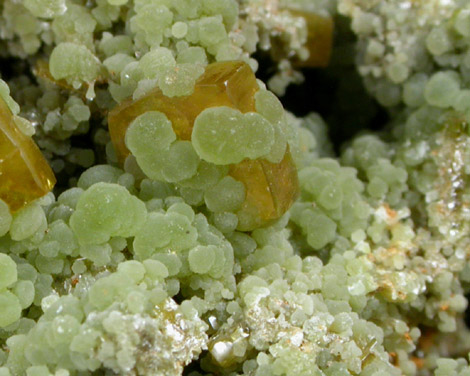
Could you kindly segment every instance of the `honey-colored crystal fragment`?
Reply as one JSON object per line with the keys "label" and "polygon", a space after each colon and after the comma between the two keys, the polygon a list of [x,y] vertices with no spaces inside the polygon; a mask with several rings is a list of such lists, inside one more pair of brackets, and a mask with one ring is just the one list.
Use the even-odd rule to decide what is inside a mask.
{"label": "honey-colored crystal fragment", "polygon": [[[246,63],[229,61],[210,64],[196,83],[193,94],[181,97],[167,97],[157,88],[138,100],[128,99],[110,112],[108,119],[108,124],[111,138],[117,153],[118,159],[121,164],[130,153],[125,144],[125,134],[128,127],[135,118],[148,111],[159,111],[165,114],[172,123],[172,127],[179,139],[184,140],[190,140],[195,119],[204,110],[211,107],[226,106],[237,109],[243,113],[256,111],[254,95],[258,89],[255,75],[251,69]],[[239,230],[247,231],[267,224],[283,215],[290,208],[298,193],[298,181],[296,169],[288,148],[281,163],[275,164],[263,159],[252,160],[248,159],[230,167],[229,175],[244,183],[246,191],[246,198],[239,213]]]}
{"label": "honey-colored crystal fragment", "polygon": [[247,231],[268,224],[272,221],[281,217],[290,207],[297,197],[299,190],[298,184],[297,171],[289,150],[287,150],[282,161],[276,164],[263,159],[253,160],[247,159],[238,164],[231,166],[229,174],[237,180],[241,181],[246,187],[246,197],[241,209],[238,213],[239,219],[238,229],[242,231]]}
{"label": "honey-colored crystal fragment", "polygon": [[166,97],[158,87],[148,94],[137,100],[128,99],[110,112],[108,119],[109,132],[119,160],[121,164],[130,153],[125,144],[124,138],[127,128],[136,117],[148,111],[159,111],[165,114],[172,123],[173,128],[178,138],[182,140],[190,140],[195,119],[205,108],[220,106],[226,106],[238,109],[243,113],[255,110],[254,95],[258,88],[255,76],[249,66],[243,62],[222,62],[209,65],[202,76],[198,79],[192,95],[179,97]]}
{"label": "honey-colored crystal fragment", "polygon": [[334,24],[332,18],[329,16],[324,16],[313,13],[294,10],[288,10],[292,15],[302,17],[305,19],[307,26],[307,33],[308,31],[306,46],[309,51],[309,57],[305,60],[298,59],[293,62],[295,67],[326,67],[329,63],[332,51]]}
{"label": "honey-colored crystal fragment", "polygon": [[56,181],[53,173],[47,162],[32,139],[21,132],[15,124],[13,116],[9,108],[2,98],[0,98],[0,199],[7,203],[11,211],[15,212],[30,202],[48,193],[53,187]]}

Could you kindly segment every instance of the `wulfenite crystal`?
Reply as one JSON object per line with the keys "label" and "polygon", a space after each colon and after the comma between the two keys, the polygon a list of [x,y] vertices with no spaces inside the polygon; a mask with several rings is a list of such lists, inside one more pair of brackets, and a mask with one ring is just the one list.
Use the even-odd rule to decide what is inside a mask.
{"label": "wulfenite crystal", "polygon": [[305,45],[309,52],[309,57],[305,60],[297,60],[293,63],[298,67],[326,67],[330,60],[333,43],[333,34],[334,24],[332,18],[323,16],[310,12],[304,12],[293,10],[288,11],[295,16],[300,16],[304,18],[307,25],[307,41]]}
{"label": "wulfenite crystal", "polygon": [[166,97],[159,88],[155,89],[148,94],[136,101],[129,99],[110,112],[108,119],[109,131],[120,162],[124,162],[129,152],[125,144],[125,133],[131,122],[140,115],[148,111],[159,111],[165,114],[172,124],[174,131],[179,139],[190,140],[195,119],[204,109],[211,107],[225,106],[235,108],[243,112],[255,111],[255,104],[254,95],[258,89],[256,78],[248,65],[242,62],[222,62],[209,65],[196,84],[192,95],[179,97]]}
{"label": "wulfenite crystal", "polygon": [[51,190],[56,181],[53,173],[40,151],[32,139],[21,132],[15,124],[13,116],[10,110],[4,100],[0,98],[0,198],[7,203],[11,211],[16,211],[28,203],[38,198],[43,196]]}
{"label": "wulfenite crystal", "polygon": [[[216,151],[214,147],[209,150],[203,150],[197,142],[193,130],[194,124],[199,115],[208,108],[225,108],[225,112],[232,108],[242,115],[247,113],[251,116],[257,116],[269,125],[268,121],[256,112],[255,95],[259,88],[253,71],[246,63],[229,61],[210,64],[195,85],[193,94],[186,96],[166,97],[158,87],[138,100],[129,99],[110,112],[108,119],[109,131],[121,164],[130,153],[125,143],[126,132],[131,123],[145,113],[156,111],[166,115],[178,140],[192,140],[196,150],[203,159],[206,154],[209,162],[220,164],[231,163],[229,175],[244,184],[246,191],[246,197],[238,214],[239,220],[238,230],[246,231],[264,225],[282,216],[292,204],[298,192],[297,172],[288,147],[280,163],[274,163],[247,153],[247,159],[232,161],[225,153],[218,158],[211,158]],[[235,127],[230,134],[229,129],[226,137],[236,137]],[[253,128],[259,123],[253,122]],[[156,146],[155,153],[160,152]]]}

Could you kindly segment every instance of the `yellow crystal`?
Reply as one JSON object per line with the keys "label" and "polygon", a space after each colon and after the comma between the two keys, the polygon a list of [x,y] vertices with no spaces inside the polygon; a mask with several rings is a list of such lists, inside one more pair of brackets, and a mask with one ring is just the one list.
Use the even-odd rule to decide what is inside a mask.
{"label": "yellow crystal", "polygon": [[267,224],[281,217],[290,207],[297,197],[299,190],[297,172],[296,168],[289,151],[287,150],[282,161],[276,164],[263,159],[253,160],[246,159],[238,164],[231,166],[229,174],[234,178],[242,182],[246,188],[246,197],[239,214],[239,222],[238,229],[242,231],[248,231]]}
{"label": "yellow crystal", "polygon": [[135,101],[131,99],[126,100],[110,112],[108,118],[109,132],[117,153],[118,160],[122,163],[130,152],[125,145],[124,136],[129,124],[138,116],[148,111],[157,110],[165,114],[172,123],[174,131],[179,139],[190,141],[195,118],[206,108],[220,106],[226,106],[238,109],[242,112],[255,111],[254,93],[259,89],[255,77],[248,64],[241,62],[223,62],[211,64],[207,67],[204,74],[198,79],[192,95],[179,97],[166,97],[158,87],[143,97]]}
{"label": "yellow crystal", "polygon": [[[109,132],[119,160],[121,164],[130,153],[125,144],[125,133],[131,122],[140,115],[148,111],[159,111],[165,114],[172,123],[173,128],[178,138],[184,140],[190,140],[195,119],[203,110],[210,107],[225,106],[235,108],[243,113],[256,111],[254,95],[258,89],[255,75],[251,69],[246,63],[229,61],[210,64],[196,83],[193,94],[181,97],[167,97],[157,88],[138,100],[127,99],[109,113],[108,120]],[[246,198],[239,213],[240,222],[239,229],[246,231],[265,225],[283,215],[292,204],[298,193],[297,172],[288,148],[282,161],[277,164],[271,163],[263,159],[253,160],[248,159],[230,167],[230,175],[245,184]]]}
{"label": "yellow crystal", "polygon": [[11,211],[15,212],[30,202],[48,193],[53,187],[56,181],[52,171],[39,149],[31,138],[23,134],[17,127],[15,123],[11,112],[4,100],[0,96],[0,198],[7,203]]}
{"label": "yellow crystal", "polygon": [[334,26],[332,18],[329,16],[322,16],[311,12],[307,12],[292,10],[288,11],[295,16],[303,17],[305,19],[307,26],[307,39],[306,46],[309,51],[309,57],[305,60],[299,60],[294,61],[294,66],[299,67],[326,67],[330,60],[333,42],[333,34]]}

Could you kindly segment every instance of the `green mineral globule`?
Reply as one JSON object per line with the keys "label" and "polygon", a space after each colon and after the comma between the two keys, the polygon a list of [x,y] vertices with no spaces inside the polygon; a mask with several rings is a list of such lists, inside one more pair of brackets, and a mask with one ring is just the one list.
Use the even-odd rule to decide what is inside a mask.
{"label": "green mineral globule", "polygon": [[254,159],[267,155],[273,144],[274,134],[272,125],[265,119],[261,116],[255,113],[242,114],[238,111],[225,107],[215,107],[203,111],[196,119],[192,136],[192,141],[195,147],[196,152],[206,161],[216,164],[233,164],[238,163],[247,158]]}
{"label": "green mineral globule", "polygon": [[[49,67],[52,77],[57,80],[64,79],[75,85],[81,81],[90,83],[96,80],[99,76],[100,62],[92,52],[82,45],[66,42],[65,42],[58,45],[51,54],[50,58]],[[68,63],[64,65],[63,61],[68,61]]]}
{"label": "green mineral globule", "polygon": [[107,183],[98,183],[93,185],[81,195],[77,203],[76,209],[70,218],[70,225],[76,234],[83,234],[77,238],[83,244],[99,244],[108,241],[111,236],[121,236],[125,237],[134,235],[143,224],[146,217],[146,209],[144,204],[134,196],[130,195],[128,191],[120,185]]}

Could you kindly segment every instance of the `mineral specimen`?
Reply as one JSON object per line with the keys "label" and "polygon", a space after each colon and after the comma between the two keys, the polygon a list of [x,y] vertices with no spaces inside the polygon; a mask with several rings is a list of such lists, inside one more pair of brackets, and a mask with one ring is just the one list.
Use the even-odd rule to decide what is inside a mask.
{"label": "mineral specimen", "polygon": [[34,200],[45,195],[51,191],[56,181],[53,173],[40,151],[31,138],[21,132],[15,122],[18,117],[13,114],[3,99],[0,96],[0,199],[4,201],[13,213]]}
{"label": "mineral specimen", "polygon": [[[245,199],[237,213],[239,220],[238,229],[244,231],[251,230],[269,223],[279,218],[290,208],[298,193],[297,171],[284,139],[269,142],[269,134],[263,133],[255,140],[256,135],[264,126],[269,132],[273,127],[267,122],[260,124],[255,121],[256,109],[255,95],[259,88],[252,70],[245,62],[216,62],[207,66],[204,74],[196,81],[192,95],[168,97],[158,87],[137,100],[128,99],[110,112],[108,119],[110,135],[117,152],[121,164],[130,153],[125,144],[126,133],[129,126],[143,114],[153,111],[164,114],[163,122],[168,120],[178,140],[191,140],[199,157],[215,164],[231,164],[229,174],[245,186]],[[260,141],[268,147],[266,154],[270,151],[270,143],[281,144],[281,150],[274,157],[274,162],[262,158]],[[238,110],[229,113],[226,118],[214,116],[205,119],[205,109],[229,107]],[[155,143],[153,149],[148,153],[159,154],[170,145],[165,143]],[[245,126],[245,131],[239,127],[245,121],[237,113],[247,113],[253,120]],[[250,149],[249,143],[255,154],[249,150],[242,154],[244,148]],[[145,173],[146,168],[141,165]],[[158,139],[163,139],[161,134]]]}
{"label": "mineral specimen", "polygon": [[255,104],[254,95],[258,89],[256,79],[248,64],[241,62],[219,62],[207,66],[204,73],[198,80],[191,95],[171,97],[164,95],[158,87],[143,97],[135,101],[130,99],[122,103],[110,112],[108,119],[110,134],[116,149],[119,161],[123,163],[125,158],[129,153],[125,145],[125,136],[127,128],[136,117],[148,111],[158,111],[164,113],[171,122],[172,127],[178,138],[184,140],[190,140],[195,120],[202,111],[209,107],[226,106],[238,109],[243,113],[255,111]]}
{"label": "mineral specimen", "polygon": [[[470,8],[467,0],[2,0],[0,8],[0,376],[82,376],[86,375],[363,376],[470,376],[470,340],[468,299],[470,288]],[[48,193],[53,180],[46,159],[57,177],[58,185]]]}
{"label": "mineral specimen", "polygon": [[294,63],[295,66],[306,67],[327,67],[330,60],[333,43],[333,34],[334,24],[331,17],[322,16],[312,12],[303,12],[292,10],[290,10],[290,13],[303,19],[304,19],[307,25],[307,36],[306,47],[308,50],[308,58],[304,60],[298,59]]}

